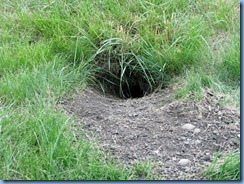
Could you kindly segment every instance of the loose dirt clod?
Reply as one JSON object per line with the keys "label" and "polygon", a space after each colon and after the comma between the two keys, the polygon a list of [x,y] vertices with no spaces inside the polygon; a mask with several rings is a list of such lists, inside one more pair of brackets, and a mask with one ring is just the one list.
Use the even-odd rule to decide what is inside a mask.
{"label": "loose dirt clod", "polygon": [[[185,179],[198,180],[203,178],[202,173],[212,159],[215,152],[220,151],[226,152],[232,150],[239,149],[240,143],[238,136],[240,133],[240,115],[238,110],[229,110],[219,104],[219,100],[214,94],[210,95],[207,92],[205,98],[201,101],[175,101],[171,95],[173,93],[171,89],[166,89],[162,92],[158,93],[154,93],[137,99],[130,99],[122,100],[113,96],[105,96],[91,89],[73,95],[72,99],[68,100],[63,99],[61,103],[62,107],[68,112],[75,115],[77,119],[73,129],[78,137],[84,131],[88,140],[96,141],[99,147],[110,152],[113,158],[125,164],[132,164],[137,161],[149,160],[150,161],[160,163],[153,171],[162,175],[162,178],[169,180],[180,180]],[[191,164],[185,169],[178,163],[182,158],[191,160]],[[182,125],[191,124],[191,130],[195,128],[195,132],[182,129]]]}

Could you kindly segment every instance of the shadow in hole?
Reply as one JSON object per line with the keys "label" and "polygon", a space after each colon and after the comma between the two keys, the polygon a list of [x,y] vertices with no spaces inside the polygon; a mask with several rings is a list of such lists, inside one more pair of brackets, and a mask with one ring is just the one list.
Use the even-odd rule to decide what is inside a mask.
{"label": "shadow in hole", "polygon": [[129,83],[129,87],[127,84],[122,85],[123,95],[124,93],[125,98],[139,98],[144,96],[145,94],[145,93],[138,83],[136,84],[130,85]]}
{"label": "shadow in hole", "polygon": [[112,73],[100,73],[97,78],[100,84],[100,86],[104,94],[109,94],[118,97],[122,99],[135,98],[140,98],[144,96],[152,91],[148,83],[143,77],[140,73],[132,72],[128,70],[124,74],[123,78],[123,82],[121,84],[120,77],[120,71],[115,73],[115,72],[111,74]]}

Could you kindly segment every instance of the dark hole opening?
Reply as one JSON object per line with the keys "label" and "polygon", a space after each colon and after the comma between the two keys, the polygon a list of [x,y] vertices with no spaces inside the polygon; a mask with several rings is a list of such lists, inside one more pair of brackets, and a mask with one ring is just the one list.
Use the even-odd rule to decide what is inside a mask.
{"label": "dark hole opening", "polygon": [[122,87],[123,93],[126,98],[139,98],[144,96],[145,94],[145,93],[138,83],[134,84],[132,84],[126,85],[128,84],[123,84]]}
{"label": "dark hole opening", "polygon": [[144,96],[151,92],[150,87],[148,83],[141,74],[136,72],[126,71],[122,79],[118,76],[120,76],[120,71],[117,73],[100,73],[96,76],[100,84],[100,91],[102,88],[102,90],[105,94],[109,94],[123,99],[132,98],[139,98]]}

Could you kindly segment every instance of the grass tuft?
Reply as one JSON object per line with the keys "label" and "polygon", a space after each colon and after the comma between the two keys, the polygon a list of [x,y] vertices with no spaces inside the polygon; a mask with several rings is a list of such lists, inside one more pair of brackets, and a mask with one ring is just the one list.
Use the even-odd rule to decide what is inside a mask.
{"label": "grass tuft", "polygon": [[225,54],[223,56],[223,61],[218,65],[216,66],[220,69],[219,76],[220,80],[228,84],[229,85],[233,85],[233,82],[239,84],[240,82],[240,36],[235,34],[231,40],[233,41],[227,47],[225,50]]}
{"label": "grass tuft", "polygon": [[8,180],[121,180],[137,178],[136,172],[131,169],[120,167],[105,157],[105,155],[96,148],[96,146],[82,139],[82,135],[79,139],[69,130],[74,122],[71,118],[67,118],[61,111],[54,111],[52,105],[45,104],[45,107],[36,105],[35,107],[31,105],[26,107],[21,107],[17,109],[7,105],[5,108],[0,110],[1,124],[1,147],[0,152],[1,156],[0,167],[1,165],[0,174],[3,180]]}
{"label": "grass tuft", "polygon": [[205,174],[205,179],[212,180],[240,180],[240,152],[238,151],[236,152],[232,152],[225,156],[226,157],[217,158],[221,155],[217,154],[216,153],[215,158],[211,165],[207,170]]}

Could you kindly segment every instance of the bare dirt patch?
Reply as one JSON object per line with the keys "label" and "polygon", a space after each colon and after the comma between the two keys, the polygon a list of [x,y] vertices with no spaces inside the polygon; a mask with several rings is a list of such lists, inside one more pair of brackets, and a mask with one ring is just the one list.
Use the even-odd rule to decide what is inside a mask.
{"label": "bare dirt patch", "polygon": [[[105,96],[94,90],[89,89],[79,93],[74,94],[70,100],[63,99],[61,103],[62,107],[70,114],[74,114],[77,118],[74,130],[78,136],[84,130],[88,139],[97,141],[98,146],[110,152],[113,158],[125,164],[132,164],[137,161],[141,161],[148,160],[159,164],[154,171],[162,176],[162,179],[173,180],[181,180],[185,179],[198,180],[203,178],[202,173],[207,166],[211,163],[215,152],[220,151],[226,152],[227,151],[239,149],[240,143],[240,115],[239,110],[228,107],[224,107],[219,104],[219,97],[207,90],[204,99],[198,102],[192,101],[175,101],[172,97],[172,89],[167,89],[162,92],[151,94],[142,98],[121,100],[112,96]],[[185,125],[190,123],[190,126]]]}

